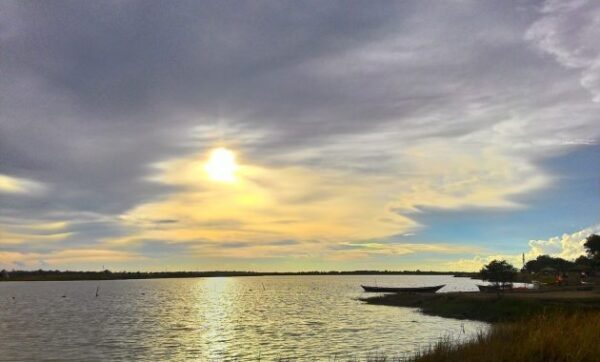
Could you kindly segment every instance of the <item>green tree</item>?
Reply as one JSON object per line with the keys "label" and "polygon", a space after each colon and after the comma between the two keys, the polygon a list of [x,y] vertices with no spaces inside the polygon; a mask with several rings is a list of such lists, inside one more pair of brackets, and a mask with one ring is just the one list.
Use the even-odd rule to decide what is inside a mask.
{"label": "green tree", "polygon": [[493,260],[488,264],[483,267],[480,272],[482,279],[491,282],[496,286],[500,288],[504,287],[508,284],[514,280],[517,274],[517,269],[510,264],[504,260]]}
{"label": "green tree", "polygon": [[570,269],[574,266],[574,263],[561,258],[556,257],[552,257],[548,255],[539,255],[536,259],[528,261],[523,268],[527,271],[536,273],[542,270],[542,269],[550,267],[558,271],[566,271]]}
{"label": "green tree", "polygon": [[600,235],[595,234],[591,234],[593,235],[588,236],[585,243],[584,242],[584,247],[589,257],[596,260],[600,260]]}
{"label": "green tree", "polygon": [[588,268],[592,266],[592,260],[586,256],[584,255],[582,255],[575,259],[574,263],[579,267],[581,267]]}

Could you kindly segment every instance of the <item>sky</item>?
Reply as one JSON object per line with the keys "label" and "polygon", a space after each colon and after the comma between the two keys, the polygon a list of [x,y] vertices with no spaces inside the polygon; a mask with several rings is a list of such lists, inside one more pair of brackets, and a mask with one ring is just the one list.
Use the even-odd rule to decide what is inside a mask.
{"label": "sky", "polygon": [[583,239],[600,228],[600,1],[391,1],[381,2],[337,1],[9,1],[0,2],[0,269],[132,270],[245,270],[270,271],[385,269],[396,270],[478,270],[485,262],[502,257],[520,267],[522,252],[528,259],[545,253],[571,259],[581,254]]}

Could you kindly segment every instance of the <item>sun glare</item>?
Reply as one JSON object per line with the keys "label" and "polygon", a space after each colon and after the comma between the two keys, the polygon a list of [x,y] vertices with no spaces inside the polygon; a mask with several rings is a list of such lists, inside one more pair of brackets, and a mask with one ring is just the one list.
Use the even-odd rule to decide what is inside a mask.
{"label": "sun glare", "polygon": [[235,181],[235,172],[238,167],[235,158],[235,154],[231,151],[225,148],[216,148],[210,152],[209,158],[204,167],[204,169],[211,180],[221,182],[231,183]]}

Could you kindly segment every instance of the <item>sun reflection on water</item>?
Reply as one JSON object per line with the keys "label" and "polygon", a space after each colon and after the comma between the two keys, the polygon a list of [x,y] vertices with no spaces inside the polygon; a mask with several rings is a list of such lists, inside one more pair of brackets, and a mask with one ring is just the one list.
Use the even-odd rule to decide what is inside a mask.
{"label": "sun reflection on water", "polygon": [[[63,360],[85,355],[94,360],[165,360],[176,361],[199,360],[271,360],[279,358],[329,360],[333,358],[364,358],[367,353],[384,352],[390,355],[412,351],[443,336],[466,338],[488,325],[479,322],[461,321],[423,315],[414,309],[396,308],[366,305],[356,299],[362,295],[359,285],[367,281],[363,276],[282,276],[274,277],[214,278],[44,283],[34,288],[23,287],[20,283],[3,283],[1,295],[14,295],[17,302],[0,296],[0,334],[13,336],[2,341],[2,358],[9,360]],[[454,283],[454,287],[475,286],[473,280],[439,276],[418,278],[428,284]],[[411,283],[410,276],[378,276],[379,282],[388,284]],[[99,282],[102,290],[100,297],[93,297]],[[93,352],[86,346],[94,345]]]}

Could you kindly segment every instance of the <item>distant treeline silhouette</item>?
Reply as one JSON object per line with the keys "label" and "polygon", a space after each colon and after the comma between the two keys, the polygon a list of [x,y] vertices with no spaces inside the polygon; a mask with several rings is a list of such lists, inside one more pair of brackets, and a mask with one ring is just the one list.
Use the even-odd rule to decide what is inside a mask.
{"label": "distant treeline silhouette", "polygon": [[442,275],[473,276],[477,273],[426,271],[415,270],[417,271],[366,270],[346,271],[313,271],[291,272],[264,272],[242,271],[178,271],[170,272],[166,271],[160,272],[132,272],[122,271],[114,272],[109,270],[99,271],[76,271],[44,270],[40,269],[31,271],[23,270],[2,271],[2,277],[0,280],[11,281],[39,281],[52,280],[56,281],[65,280],[102,280],[135,279],[178,278],[215,277],[263,276],[309,275]]}

